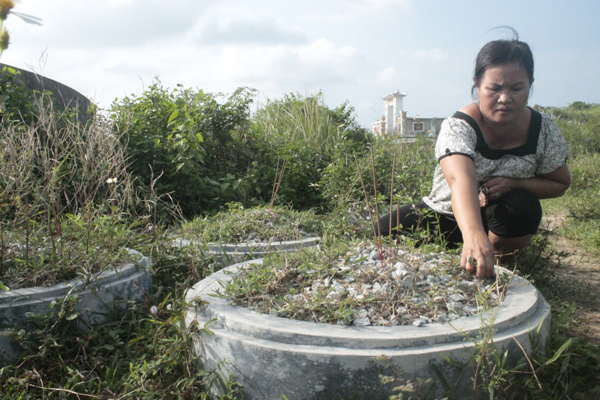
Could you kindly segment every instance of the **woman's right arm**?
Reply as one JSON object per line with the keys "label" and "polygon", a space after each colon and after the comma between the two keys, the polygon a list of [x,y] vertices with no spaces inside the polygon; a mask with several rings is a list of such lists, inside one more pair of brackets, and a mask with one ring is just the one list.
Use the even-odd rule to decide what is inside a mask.
{"label": "woman's right arm", "polygon": [[[476,180],[475,165],[471,158],[460,154],[455,154],[442,158],[439,163],[444,176],[452,192],[452,210],[462,234],[463,238],[463,248],[461,260],[461,267],[471,272],[477,272],[477,277],[488,278],[494,276],[494,249],[482,224],[478,194],[478,186]],[[467,260],[470,255],[477,266],[472,264],[467,265]]]}

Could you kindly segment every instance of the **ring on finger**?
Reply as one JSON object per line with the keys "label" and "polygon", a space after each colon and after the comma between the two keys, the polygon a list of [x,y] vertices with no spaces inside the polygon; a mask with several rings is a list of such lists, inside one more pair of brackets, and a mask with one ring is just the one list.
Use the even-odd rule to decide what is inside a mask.
{"label": "ring on finger", "polygon": [[472,264],[473,262],[473,258],[470,254],[467,258],[467,262],[466,260],[467,265]]}
{"label": "ring on finger", "polygon": [[498,192],[494,194],[494,198],[495,196],[496,198],[501,196],[501,192]]}

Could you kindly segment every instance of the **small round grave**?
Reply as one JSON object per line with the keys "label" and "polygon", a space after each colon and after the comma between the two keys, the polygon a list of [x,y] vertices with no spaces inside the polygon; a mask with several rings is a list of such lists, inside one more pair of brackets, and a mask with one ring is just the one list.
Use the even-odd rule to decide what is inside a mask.
{"label": "small round grave", "polygon": [[[291,252],[307,248],[319,246],[321,242],[321,238],[316,236],[297,240],[262,242],[250,242],[235,244],[221,244],[211,243],[208,247],[208,254],[218,258],[226,267],[246,260],[261,259],[270,253],[274,253]],[[186,247],[193,243],[192,241],[185,239],[178,238],[174,240],[177,247]]]}
{"label": "small round grave", "polygon": [[228,210],[224,210],[212,216],[198,217],[183,224],[180,232],[174,239],[174,244],[179,247],[184,247],[192,245],[199,245],[204,248],[203,252],[226,267],[244,261],[264,258],[267,254],[278,253],[291,253],[301,249],[319,246],[321,242],[320,232],[322,224],[321,219],[309,211],[297,211],[288,207],[267,205],[248,208],[244,208],[241,204],[231,203]]}
{"label": "small round grave", "polygon": [[[544,344],[550,333],[550,307],[538,290],[526,280],[515,275],[500,306],[481,314],[458,318],[450,323],[435,323],[418,326],[346,326],[294,320],[255,312],[240,306],[233,306],[229,299],[213,296],[250,263],[262,263],[261,259],[228,267],[199,282],[188,291],[186,299],[189,305],[185,323],[194,333],[195,351],[202,366],[207,369],[216,369],[226,378],[230,376],[241,385],[246,399],[279,399],[284,395],[290,399],[350,399],[354,398],[385,399],[394,394],[392,388],[399,385],[382,384],[380,375],[394,375],[394,369],[406,380],[434,378],[440,373],[451,383],[459,380],[466,387],[472,387],[472,368],[462,375],[445,360],[449,359],[468,365],[484,326],[494,320],[493,342],[500,349],[507,349],[513,357],[522,357],[524,352],[531,354],[532,346],[530,332],[539,328],[539,338]],[[442,395],[442,385],[438,383],[436,395]],[[466,391],[465,398],[473,399],[473,393]],[[209,328],[210,333],[195,328]]]}
{"label": "small round grave", "polygon": [[[68,297],[77,297],[77,302],[73,310],[79,313],[83,323],[78,327],[85,330],[87,325],[94,325],[116,318],[116,312],[126,309],[131,301],[141,302],[152,289],[151,260],[137,251],[129,249],[129,254],[135,258],[136,262],[125,262],[94,275],[88,281],[78,278],[48,286],[33,287],[4,291],[0,291],[0,327],[5,329],[25,326],[29,323],[31,314],[42,315],[48,313],[50,309]],[[18,358],[22,350],[17,341],[8,334],[6,330],[0,330],[0,366],[10,364]]]}

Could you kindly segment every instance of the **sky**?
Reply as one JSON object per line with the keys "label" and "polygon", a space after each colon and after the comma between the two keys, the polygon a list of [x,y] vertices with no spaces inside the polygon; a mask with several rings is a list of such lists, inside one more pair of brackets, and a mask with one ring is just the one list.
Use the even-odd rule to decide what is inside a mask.
{"label": "sky", "polygon": [[174,88],[177,84],[214,93],[232,94],[238,87],[247,86],[258,90],[256,105],[264,104],[267,99],[278,99],[289,93],[310,95],[322,92],[327,106],[334,108],[346,101],[355,108],[358,123],[368,128],[384,114],[383,96],[398,90],[408,94],[403,105],[409,116],[444,118],[469,103],[474,61],[478,51],[487,41],[513,38],[509,31],[492,28],[509,25],[516,29],[521,39],[530,45],[535,58],[535,81],[529,105],[566,106],[575,101],[600,103],[600,1],[596,0],[317,0],[21,0],[13,10],[40,18],[43,26],[28,24],[11,14],[5,22],[11,36],[10,47],[2,55],[0,62],[34,71],[73,88],[107,109],[117,99],[140,94],[158,78],[165,87]]}

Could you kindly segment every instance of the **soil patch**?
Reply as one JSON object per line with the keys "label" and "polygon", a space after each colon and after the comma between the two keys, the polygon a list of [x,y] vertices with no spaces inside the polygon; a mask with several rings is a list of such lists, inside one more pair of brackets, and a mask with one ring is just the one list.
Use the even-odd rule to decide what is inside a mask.
{"label": "soil patch", "polygon": [[562,261],[562,266],[556,270],[556,279],[561,288],[561,297],[564,302],[576,304],[575,316],[577,323],[571,326],[573,333],[578,336],[587,338],[593,343],[600,345],[600,267],[597,255],[585,251],[578,246],[576,242],[560,234],[560,228],[566,220],[566,215],[560,214],[553,214],[544,217],[540,228],[549,231],[557,251],[568,254]]}

